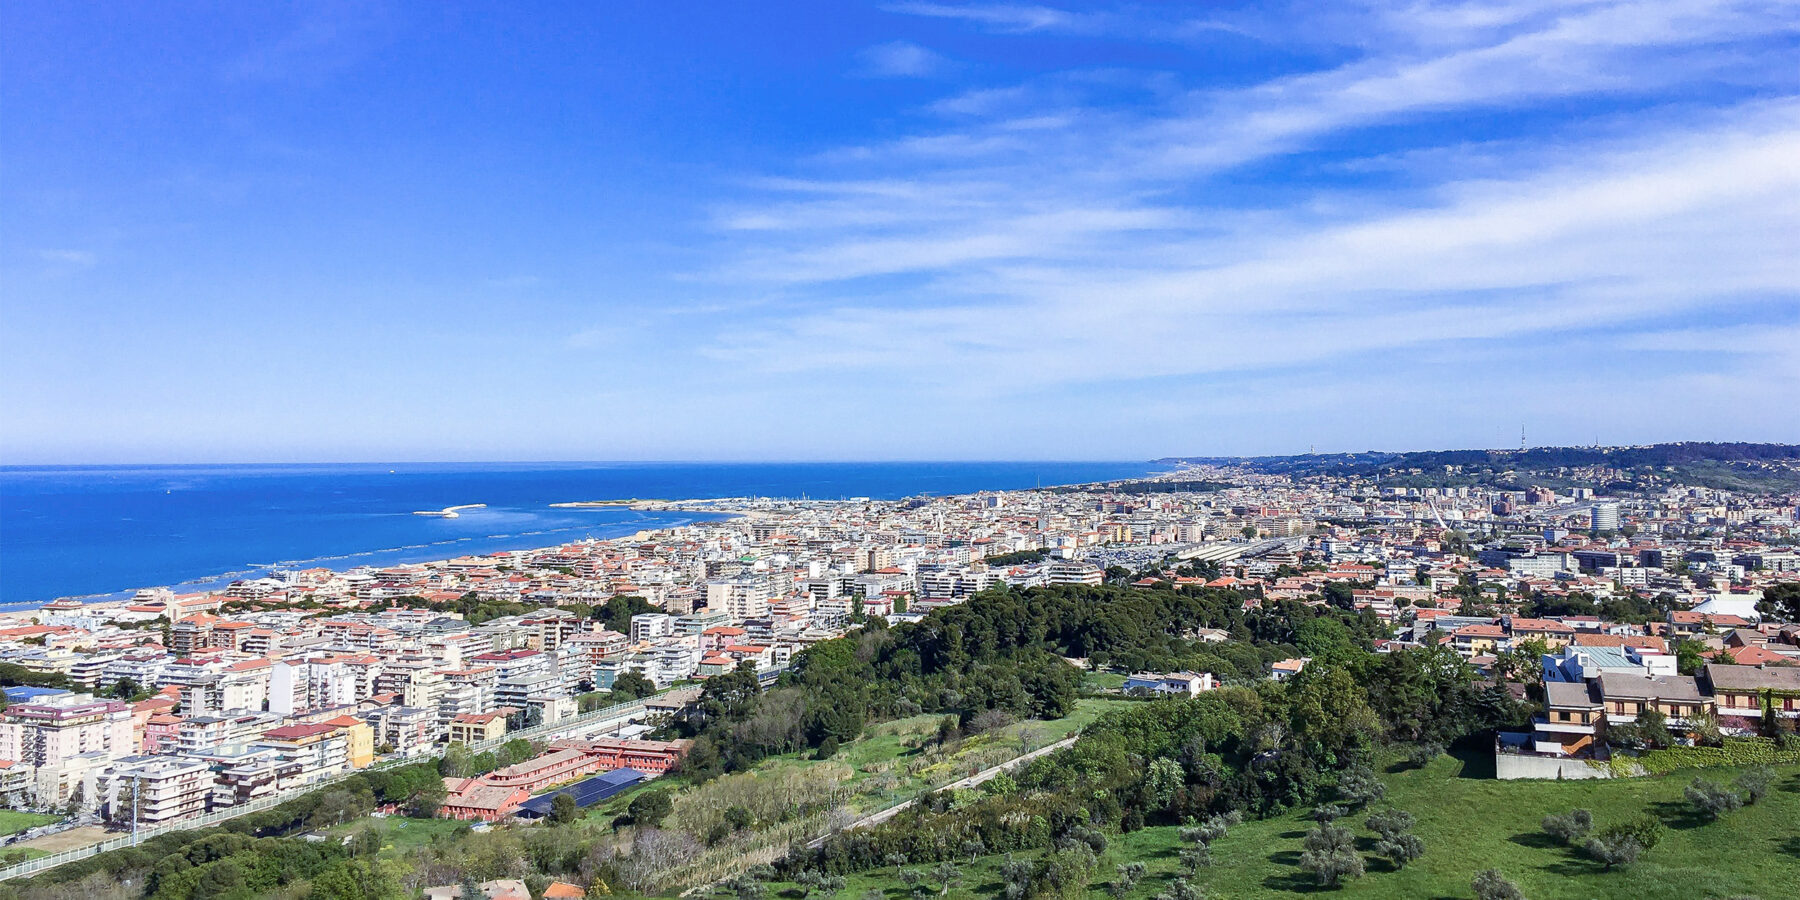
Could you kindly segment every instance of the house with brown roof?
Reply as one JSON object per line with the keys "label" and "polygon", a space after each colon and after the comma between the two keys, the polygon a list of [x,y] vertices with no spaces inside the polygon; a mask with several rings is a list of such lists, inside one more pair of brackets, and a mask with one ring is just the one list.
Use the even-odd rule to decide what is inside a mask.
{"label": "house with brown roof", "polygon": [[1602,672],[1597,681],[1608,724],[1630,724],[1648,709],[1655,708],[1665,716],[1671,728],[1684,728],[1694,723],[1705,709],[1712,705],[1711,699],[1702,695],[1694,677],[1677,675],[1647,676],[1616,672]]}
{"label": "house with brown roof", "polygon": [[1513,643],[1534,639],[1543,640],[1549,648],[1554,649],[1568,645],[1576,635],[1576,629],[1569,625],[1554,620],[1519,617],[1507,617],[1503,622]]}
{"label": "house with brown roof", "polygon": [[[1770,666],[1724,665],[1713,663],[1704,666],[1699,677],[1713,696],[1716,710],[1721,719],[1730,717],[1759,722],[1766,704],[1777,716],[1791,720],[1800,719],[1800,667],[1788,665]],[[1731,723],[1738,728],[1748,727],[1749,723]]]}
{"label": "house with brown roof", "polygon": [[523,787],[512,785],[496,785],[479,778],[445,778],[446,798],[438,813],[441,817],[462,820],[496,821],[515,812],[532,794]]}

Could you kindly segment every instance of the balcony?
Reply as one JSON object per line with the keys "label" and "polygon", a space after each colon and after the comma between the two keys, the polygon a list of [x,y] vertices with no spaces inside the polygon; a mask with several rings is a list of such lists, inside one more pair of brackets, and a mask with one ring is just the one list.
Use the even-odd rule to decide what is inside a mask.
{"label": "balcony", "polygon": [[1595,735],[1597,723],[1563,722],[1555,722],[1543,717],[1535,717],[1533,721],[1534,731],[1548,733],[1575,735]]}

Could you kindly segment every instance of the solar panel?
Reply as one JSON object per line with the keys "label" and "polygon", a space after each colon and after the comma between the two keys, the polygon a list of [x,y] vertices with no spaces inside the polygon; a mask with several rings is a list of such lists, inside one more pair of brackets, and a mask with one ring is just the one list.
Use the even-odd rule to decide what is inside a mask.
{"label": "solar panel", "polygon": [[518,815],[528,818],[547,816],[550,812],[556,796],[565,794],[574,798],[578,807],[587,808],[634,786],[646,779],[645,773],[634,769],[622,768],[597,775],[547,794],[532,798],[521,805]]}

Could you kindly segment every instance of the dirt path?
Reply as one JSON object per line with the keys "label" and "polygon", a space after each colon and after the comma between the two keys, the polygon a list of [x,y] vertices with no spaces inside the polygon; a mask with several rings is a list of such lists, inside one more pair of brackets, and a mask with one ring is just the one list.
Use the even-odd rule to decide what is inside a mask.
{"label": "dirt path", "polygon": [[[1007,771],[1016,768],[1037,758],[1073,744],[1078,738],[1070,737],[1033,751],[939,788],[936,790],[954,790],[978,786]],[[909,808],[916,802],[915,798],[853,821],[842,830],[850,830],[877,825],[890,819]],[[829,835],[810,842],[807,847],[815,849],[823,844]]]}
{"label": "dirt path", "polygon": [[82,826],[54,834],[23,841],[8,845],[8,849],[24,847],[52,853],[88,846],[119,835],[117,835],[97,826]]}

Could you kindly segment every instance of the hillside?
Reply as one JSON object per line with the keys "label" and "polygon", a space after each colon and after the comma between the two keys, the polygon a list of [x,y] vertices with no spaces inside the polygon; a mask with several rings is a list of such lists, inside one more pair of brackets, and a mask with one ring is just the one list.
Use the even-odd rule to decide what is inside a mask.
{"label": "hillside", "polygon": [[[1413,831],[1424,840],[1425,855],[1398,872],[1372,852],[1375,839],[1356,814],[1341,821],[1355,832],[1368,873],[1326,892],[1296,866],[1310,820],[1302,813],[1242,823],[1212,845],[1212,863],[1191,880],[1211,897],[1247,900],[1323,893],[1348,898],[1471,897],[1471,878],[1484,868],[1498,868],[1533,900],[1691,900],[1710,897],[1789,897],[1800,882],[1800,768],[1788,767],[1765,801],[1704,825],[1689,815],[1681,793],[1696,772],[1680,772],[1662,778],[1603,781],[1494,781],[1481,769],[1485,763],[1444,756],[1419,769],[1393,767],[1383,773],[1387,796],[1372,808],[1393,807],[1411,812],[1419,820]],[[1578,851],[1557,844],[1539,831],[1541,817],[1579,807],[1592,810],[1596,823],[1607,824],[1651,812],[1666,824],[1662,840],[1635,864],[1608,872]],[[1117,897],[1109,891],[1117,864],[1142,860],[1149,870],[1140,885],[1122,896],[1138,900],[1156,897],[1179,876],[1180,828],[1162,825],[1115,837],[1101,855],[1089,888],[1075,897]],[[1001,857],[994,854],[963,864],[963,883],[949,892],[950,898],[1002,896]],[[911,896],[892,868],[852,877],[844,896],[858,897],[873,889],[894,900]],[[1731,771],[1711,770],[1704,776],[1729,781]]]}
{"label": "hillside", "polygon": [[[1349,453],[1251,457],[1184,457],[1156,460],[1156,464],[1234,466],[1269,475],[1380,477],[1384,483],[1415,487],[1475,485],[1518,489],[1529,485],[1601,487],[1615,493],[1679,484],[1743,491],[1800,490],[1800,445],[1702,442],[1680,442],[1628,447],[1543,447],[1520,450],[1452,450]],[[1597,476],[1608,480],[1596,485]]]}

